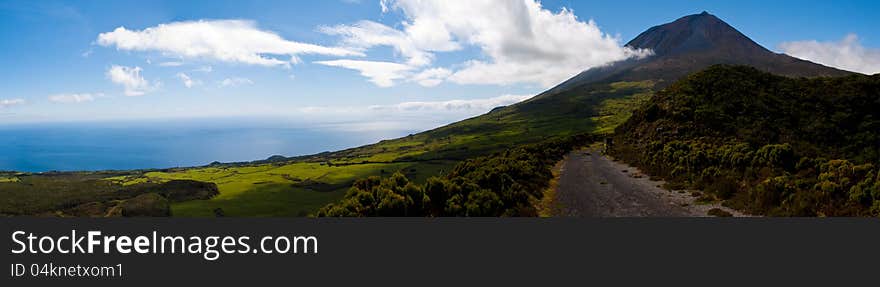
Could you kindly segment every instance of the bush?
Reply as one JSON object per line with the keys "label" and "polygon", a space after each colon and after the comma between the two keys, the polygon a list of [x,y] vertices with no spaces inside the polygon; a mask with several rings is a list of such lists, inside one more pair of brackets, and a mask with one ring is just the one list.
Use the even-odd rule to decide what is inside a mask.
{"label": "bush", "polygon": [[179,202],[193,200],[200,200],[209,199],[219,194],[219,189],[215,183],[195,181],[193,180],[172,180],[157,186],[154,190],[172,202]]}
{"label": "bush", "polygon": [[730,213],[719,208],[711,208],[707,213],[707,215],[711,216],[720,217],[730,217],[734,216]]}
{"label": "bush", "polygon": [[765,179],[753,189],[749,190],[750,200],[753,204],[753,208],[757,211],[763,211],[770,210],[778,206],[782,201],[782,199],[791,194],[794,190],[790,185],[789,178],[782,176]]}
{"label": "bush", "polygon": [[499,196],[493,192],[488,190],[479,190],[468,195],[468,199],[465,204],[466,214],[468,216],[499,216],[503,211],[503,204]]}
{"label": "bush", "polygon": [[778,168],[789,169],[793,168],[794,164],[793,160],[794,156],[791,145],[787,143],[783,144],[768,144],[759,149],[755,154],[753,161],[752,166],[777,167]]}
{"label": "bush", "polygon": [[551,139],[541,143],[515,147],[496,154],[469,159],[459,163],[445,177],[430,177],[424,185],[419,185],[409,181],[404,175],[398,172],[387,178],[371,177],[356,181],[341,202],[327,205],[318,211],[317,216],[533,216],[537,214],[534,204],[538,202],[553,176],[551,170],[552,166],[577,145],[592,142],[595,138],[583,135],[559,139]]}
{"label": "bush", "polygon": [[171,216],[170,202],[162,196],[156,193],[146,193],[124,201],[121,205],[121,215],[127,217],[166,217]]}
{"label": "bush", "polygon": [[675,83],[655,95],[649,104],[636,110],[628,120],[615,130],[614,146],[610,151],[615,157],[640,168],[655,177],[666,179],[669,186],[699,188],[731,201],[736,206],[758,214],[802,216],[851,216],[876,215],[880,198],[879,171],[875,166],[880,158],[880,117],[875,116],[880,107],[880,77],[855,75],[837,78],[793,79],[765,73],[748,67],[715,66]]}

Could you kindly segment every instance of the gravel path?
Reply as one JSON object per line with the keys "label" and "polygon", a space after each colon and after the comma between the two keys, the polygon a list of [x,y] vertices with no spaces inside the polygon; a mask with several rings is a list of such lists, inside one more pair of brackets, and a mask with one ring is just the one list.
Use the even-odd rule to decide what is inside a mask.
{"label": "gravel path", "polygon": [[695,197],[686,192],[669,191],[659,187],[663,182],[651,180],[635,168],[619,162],[615,162],[596,151],[586,149],[569,153],[563,163],[561,173],[556,192],[556,202],[559,206],[558,212],[560,216],[590,217],[681,217],[708,216],[707,212],[714,208],[720,208],[736,216],[743,216],[743,214],[717,204],[698,204]]}

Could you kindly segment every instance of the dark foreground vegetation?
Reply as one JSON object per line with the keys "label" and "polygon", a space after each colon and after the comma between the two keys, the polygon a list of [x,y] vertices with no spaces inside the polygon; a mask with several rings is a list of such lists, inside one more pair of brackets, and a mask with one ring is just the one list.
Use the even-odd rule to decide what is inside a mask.
{"label": "dark foreground vegetation", "polygon": [[694,74],[660,92],[646,105],[638,109],[627,122],[617,128],[612,153],[618,158],[668,180],[671,188],[693,188],[705,190],[707,195],[725,201],[726,205],[752,213],[777,216],[880,216],[880,112],[880,75],[869,76],[857,75],[837,78],[795,79],[777,76],[746,67],[716,66],[705,71]]}
{"label": "dark foreground vegetation", "polygon": [[569,151],[578,146],[596,140],[588,134],[575,136],[548,140],[541,143],[521,146],[487,156],[478,157],[461,162],[445,175],[432,177],[423,185],[415,184],[399,173],[386,178],[371,177],[357,181],[340,202],[328,205],[318,211],[317,216],[537,216],[537,211],[535,206],[541,198],[552,177],[551,167]]}
{"label": "dark foreground vegetation", "polygon": [[209,183],[189,180],[175,180],[159,183],[149,182],[125,185],[103,179],[112,175],[99,172],[85,173],[50,173],[26,175],[17,174],[16,181],[3,183],[0,193],[0,216],[20,216],[24,215],[47,216],[103,217],[134,216],[171,216],[170,203],[194,200],[209,199],[219,194],[217,186],[213,183]]}

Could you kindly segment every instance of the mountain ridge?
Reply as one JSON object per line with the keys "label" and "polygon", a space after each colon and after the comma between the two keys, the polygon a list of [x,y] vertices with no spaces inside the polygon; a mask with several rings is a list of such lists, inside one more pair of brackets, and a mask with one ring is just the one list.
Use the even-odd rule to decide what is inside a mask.
{"label": "mountain ridge", "polygon": [[783,54],[775,53],[758,44],[732,26],[706,11],[699,14],[688,15],[671,22],[651,27],[628,42],[625,46],[636,49],[651,49],[655,54],[642,58],[625,60],[586,70],[539,95],[556,94],[588,84],[605,81],[635,81],[649,78],[663,80],[658,82],[662,87],[689,74],[717,64],[740,65],[751,66],[763,71],[790,77],[806,77],[845,76],[853,73],[800,59]]}
{"label": "mountain ridge", "polygon": [[[651,28],[629,42],[631,47],[657,49],[653,56],[623,61],[588,70],[549,90],[525,101],[478,116],[404,138],[380,143],[366,148],[406,146],[406,150],[422,150],[396,159],[440,160],[464,155],[451,171],[430,178],[421,186],[407,182],[404,175],[396,174],[388,178],[374,177],[358,181],[342,200],[321,209],[317,216],[386,216],[391,215],[476,216],[533,216],[540,213],[537,203],[554,198],[552,187],[549,196],[542,193],[550,184],[553,164],[563,158],[559,152],[594,143],[601,137],[614,137],[611,152],[629,141],[634,152],[617,154],[631,157],[615,157],[628,162],[634,158],[668,160],[661,166],[639,164],[635,166],[658,168],[642,170],[652,175],[670,176],[669,189],[704,189],[703,201],[731,200],[739,207],[759,214],[804,215],[860,215],[880,213],[880,192],[866,192],[871,185],[880,190],[880,177],[875,181],[874,173],[837,181],[820,181],[824,177],[835,177],[828,172],[872,169],[871,165],[856,167],[836,160],[808,159],[806,164],[793,161],[792,145],[775,140],[774,136],[794,136],[799,129],[772,129],[790,123],[798,127],[804,119],[812,129],[800,130],[806,136],[825,136],[834,139],[833,123],[849,123],[846,127],[858,126],[859,131],[873,129],[875,120],[868,126],[853,125],[853,117],[840,118],[839,112],[858,108],[871,110],[873,106],[858,103],[866,100],[845,94],[861,86],[860,76],[822,78],[855,74],[775,53],[759,45],[714,15],[704,12]],[[737,181],[734,173],[747,163],[752,166],[744,174],[765,174],[774,168],[794,172],[791,166],[809,166],[812,161],[818,164],[799,170],[799,174],[823,170],[816,184],[831,190],[848,183],[859,182],[848,195],[837,191],[830,202],[825,195],[803,192],[784,199],[792,185],[803,181],[791,181],[787,172],[776,172],[769,185],[764,177],[753,178],[758,182]],[[704,142],[684,147],[676,141],[660,147],[656,143],[701,127],[708,132],[721,129],[735,136],[758,139],[754,150],[747,144],[725,146],[707,153],[700,150],[710,144]],[[667,104],[676,108],[668,115],[673,120],[692,114],[695,120],[686,124],[654,129],[655,125],[638,125],[644,129],[625,129],[635,122],[653,120],[658,109],[640,110],[678,99],[677,95],[663,98],[678,87],[694,101]],[[831,83],[851,82],[853,86],[835,91],[840,98],[822,99]],[[844,140],[854,142],[876,140],[869,131]],[[804,104],[798,100],[808,95],[821,100]],[[722,163],[705,169],[707,158]],[[848,197],[859,204],[836,204]],[[742,192],[739,186],[755,186],[760,188]],[[661,137],[645,138],[650,132],[664,133]],[[779,202],[795,202],[778,211]],[[818,203],[831,204],[832,208],[814,207]],[[691,178],[701,179],[690,185],[684,185]],[[691,177],[679,179],[683,171]],[[779,112],[779,105],[790,108]],[[706,88],[719,86],[721,91]],[[813,105],[826,102],[821,108]]]}
{"label": "mountain ridge", "polygon": [[[460,160],[472,155],[480,155],[502,150],[513,145],[538,142],[549,137],[567,136],[587,132],[610,133],[616,125],[625,121],[636,106],[673,82],[690,74],[718,64],[751,66],[759,70],[789,77],[812,77],[843,76],[855,73],[833,68],[773,52],[761,46],[719,18],[707,12],[680,17],[674,21],[649,28],[627,43],[632,48],[646,48],[659,50],[654,55],[625,60],[586,70],[550,89],[522,102],[494,109],[488,113],[402,138],[384,141],[374,144],[326,154],[322,158],[328,159],[376,158],[370,154],[393,150],[404,143],[406,147],[397,149],[406,155],[395,160],[428,160],[445,159]],[[424,152],[410,152],[420,148]]]}

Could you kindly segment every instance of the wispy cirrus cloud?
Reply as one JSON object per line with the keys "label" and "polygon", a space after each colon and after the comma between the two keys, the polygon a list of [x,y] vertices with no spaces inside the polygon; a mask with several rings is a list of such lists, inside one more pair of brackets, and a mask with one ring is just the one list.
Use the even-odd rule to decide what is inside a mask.
{"label": "wispy cirrus cloud", "polygon": [[842,39],[836,42],[802,41],[786,42],[779,45],[780,49],[785,53],[792,56],[829,66],[842,69],[861,73],[870,74],[880,73],[880,49],[863,47],[856,34],[848,34]]}
{"label": "wispy cirrus cloud", "polygon": [[[523,101],[532,97],[529,95],[502,95],[497,97],[474,99],[462,99],[442,101],[410,101],[387,105],[376,105],[356,107],[347,106],[343,107],[308,107],[300,108],[299,111],[303,113],[314,114],[347,114],[378,113],[387,114],[391,111],[405,113],[410,112],[422,114],[427,113],[460,113],[472,115],[478,115],[489,111],[494,108],[501,106],[505,106]],[[397,113],[389,113],[393,115]]]}
{"label": "wispy cirrus cloud", "polygon": [[26,101],[23,99],[18,98],[14,99],[0,99],[0,108],[5,108],[20,105],[25,104]]}
{"label": "wispy cirrus cloud", "polygon": [[[120,50],[135,51],[153,51],[183,59],[205,59],[233,63],[267,66],[282,66],[286,67],[299,62],[299,55],[308,54],[340,56],[359,56],[363,53],[343,48],[327,47],[288,40],[271,31],[259,29],[254,21],[243,20],[199,20],[167,23],[139,30],[130,30],[124,27],[119,27],[110,32],[98,34],[97,43],[102,46],[113,46]],[[287,56],[287,59],[278,58],[281,55]]]}
{"label": "wispy cirrus cloud", "polygon": [[159,66],[166,67],[178,67],[183,65],[184,64],[183,62],[175,61],[168,61],[166,62],[162,62],[158,64]]}
{"label": "wispy cirrus cloud", "polygon": [[194,72],[196,72],[209,73],[213,71],[213,67],[211,66],[202,66],[192,70]]}
{"label": "wispy cirrus cloud", "polygon": [[236,77],[234,78],[227,78],[223,80],[218,83],[218,86],[223,87],[235,87],[245,85],[250,85],[254,83],[252,80],[246,78]]}
{"label": "wispy cirrus cloud", "polygon": [[475,113],[479,114],[487,112],[496,107],[514,104],[532,97],[529,95],[504,95],[495,97],[482,99],[436,101],[422,101],[404,102],[393,105],[376,105],[368,107],[370,110],[379,111],[423,112],[460,112]]}
{"label": "wispy cirrus cloud", "polygon": [[385,105],[357,106],[304,107],[297,110],[301,115],[321,126],[333,129],[346,130],[399,130],[403,129],[416,130],[425,130],[488,112],[494,108],[514,104],[532,97],[527,95],[502,95],[496,97],[476,99],[437,101],[411,101]]}
{"label": "wispy cirrus cloud", "polygon": [[420,45],[405,32],[387,26],[383,24],[367,20],[363,20],[351,25],[340,25],[329,27],[320,27],[319,31],[331,35],[340,36],[342,44],[347,47],[361,51],[378,46],[387,46],[392,47],[395,51],[406,59],[405,64],[418,67],[430,64],[433,60],[433,55],[429,51],[447,51],[456,50],[460,48],[456,43],[448,42],[450,46],[442,45]]}
{"label": "wispy cirrus cloud", "polygon": [[48,96],[49,101],[57,103],[66,103],[64,104],[91,102],[98,98],[105,96],[103,93],[74,93],[72,94],[57,94]]}
{"label": "wispy cirrus cloud", "polygon": [[407,73],[413,69],[412,67],[404,64],[389,62],[376,61],[346,60],[318,61],[314,63],[329,66],[341,67],[359,71],[362,76],[367,77],[369,81],[380,87],[389,87],[394,85],[394,81],[406,77]]}

